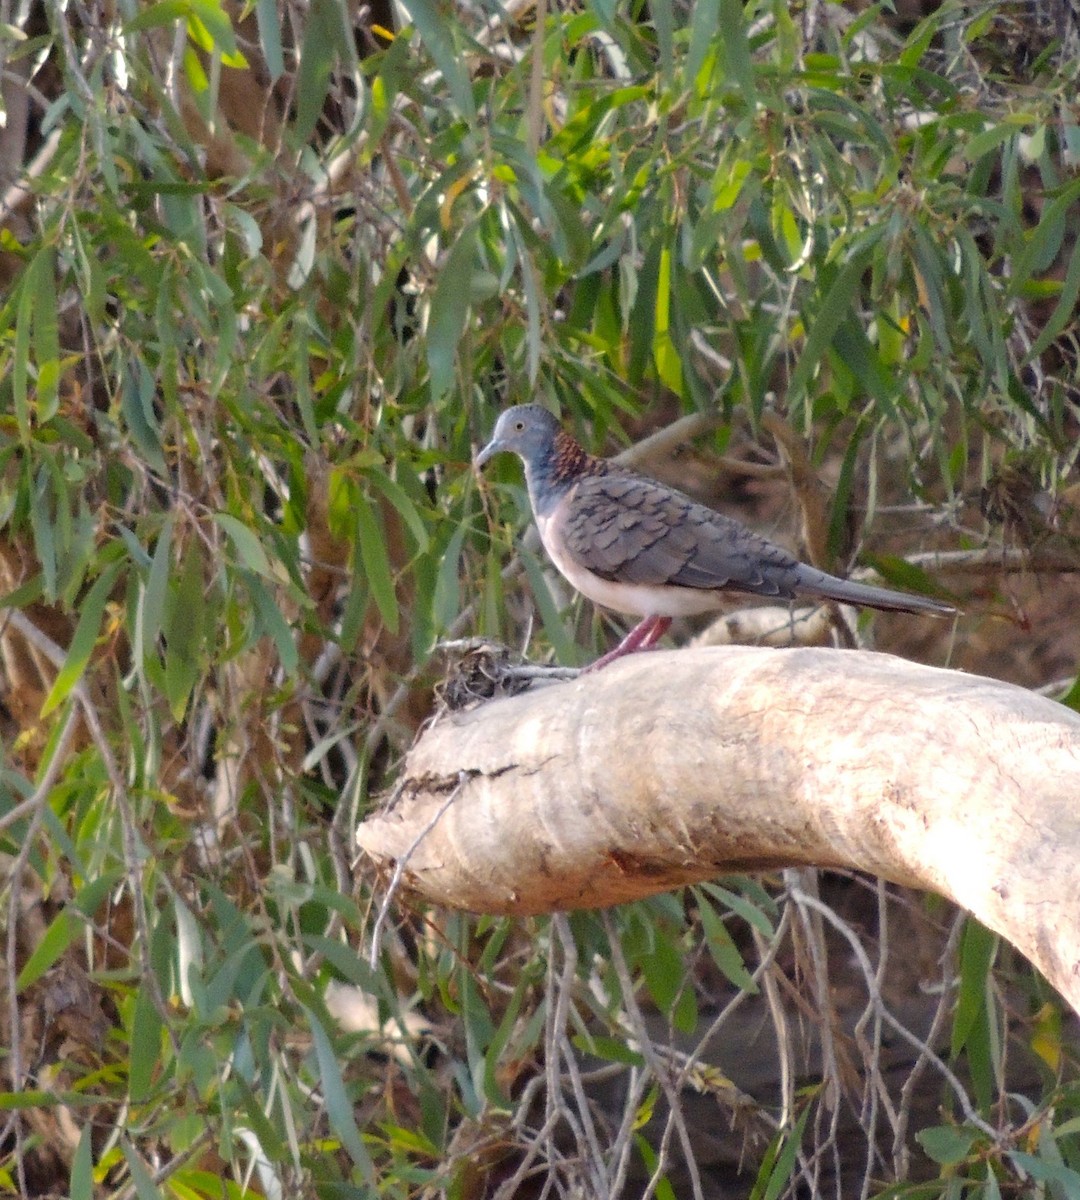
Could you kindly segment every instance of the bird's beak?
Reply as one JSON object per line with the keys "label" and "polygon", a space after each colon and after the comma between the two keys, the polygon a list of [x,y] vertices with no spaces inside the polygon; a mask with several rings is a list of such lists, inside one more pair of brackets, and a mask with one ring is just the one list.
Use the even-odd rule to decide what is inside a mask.
{"label": "bird's beak", "polygon": [[493,438],[485,447],[481,449],[474,460],[474,465],[477,469],[481,468],[496,454],[502,451],[504,447],[499,439]]}

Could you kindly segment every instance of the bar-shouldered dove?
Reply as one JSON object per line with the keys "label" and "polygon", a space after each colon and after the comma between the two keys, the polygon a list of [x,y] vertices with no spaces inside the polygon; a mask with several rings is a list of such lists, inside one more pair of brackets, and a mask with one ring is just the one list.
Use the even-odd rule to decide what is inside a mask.
{"label": "bar-shouldered dove", "polygon": [[794,556],[730,518],[701,505],[680,492],[611,461],[592,456],[561,428],[555,416],[538,404],[511,407],[499,417],[490,441],[476,457],[478,468],[499,452],[514,452],[523,460],[529,497],[544,548],[556,567],[576,589],[600,606],[644,618],[616,648],[593,665],[598,667],[625,653],[654,645],[674,619],[721,609],[727,593],[743,593],[785,600],[826,600],[889,611],[950,615],[955,607],[937,600],[842,579],[798,561]]}

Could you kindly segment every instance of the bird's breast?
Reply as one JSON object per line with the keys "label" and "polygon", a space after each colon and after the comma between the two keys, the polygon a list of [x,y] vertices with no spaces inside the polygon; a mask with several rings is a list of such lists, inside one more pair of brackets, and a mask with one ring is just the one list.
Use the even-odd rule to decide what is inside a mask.
{"label": "bird's breast", "polygon": [[619,582],[599,576],[569,554],[553,529],[554,515],[535,517],[543,547],[555,566],[574,588],[596,604],[614,611],[640,616],[657,616],[680,617],[697,615],[718,610],[723,604],[719,591],[661,585]]}

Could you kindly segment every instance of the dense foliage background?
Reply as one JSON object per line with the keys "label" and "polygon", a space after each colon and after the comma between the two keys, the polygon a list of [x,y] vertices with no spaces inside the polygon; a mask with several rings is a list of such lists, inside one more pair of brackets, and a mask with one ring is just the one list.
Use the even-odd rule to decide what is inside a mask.
{"label": "dense foliage background", "polygon": [[362,8],[337,0],[222,7],[217,0],[7,0],[0,16],[5,122],[0,132],[0,551],[3,757],[0,794],[6,975],[0,1005],[0,1190],[28,1196],[746,1196],[1080,1196],[1080,1094],[1074,1018],[1009,948],[939,903],[859,878],[741,878],[614,912],[517,923],[412,909],[354,862],[350,839],[433,704],[442,640],[480,634],[578,663],[613,636],[609,624],[573,602],[518,533],[527,512],[516,465],[506,461],[482,484],[467,465],[504,403],[531,397],[558,408],[591,448],[614,452],[692,413],[695,434],[639,447],[639,462],[836,570],[871,564],[891,583],[954,595],[967,613],[954,629],[901,617],[860,627],[880,645],[1076,698],[1079,213],[1078,15],[1066,3],[784,4],[776,0],[609,0]]}

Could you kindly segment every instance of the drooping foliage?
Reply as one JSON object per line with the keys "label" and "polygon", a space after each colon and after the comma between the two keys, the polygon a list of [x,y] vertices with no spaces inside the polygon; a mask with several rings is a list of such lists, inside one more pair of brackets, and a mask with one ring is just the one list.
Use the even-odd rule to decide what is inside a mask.
{"label": "drooping foliage", "polygon": [[830,570],[861,562],[901,586],[946,588],[970,610],[956,639],[907,646],[936,660],[1066,691],[1080,653],[1075,617],[1080,161],[1075,12],[995,3],[909,7],[668,0],[360,8],[333,0],[233,8],[212,0],[80,5],[25,0],[4,17],[0,188],[0,558],[3,750],[0,798],[5,939],[0,1191],[73,1197],[627,1195],[925,1195],[1080,1194],[1077,1067],[1060,1003],[984,931],[925,900],[859,880],[737,879],[612,913],[516,924],[391,905],[352,854],[351,835],[434,703],[440,640],[477,634],[580,662],[610,631],[579,616],[518,530],[526,510],[514,464],[481,486],[468,463],[503,404],[532,397],[557,408],[593,448],[614,451],[689,413],[712,413],[708,435],[657,470],[783,537],[797,508],[804,550]]}

